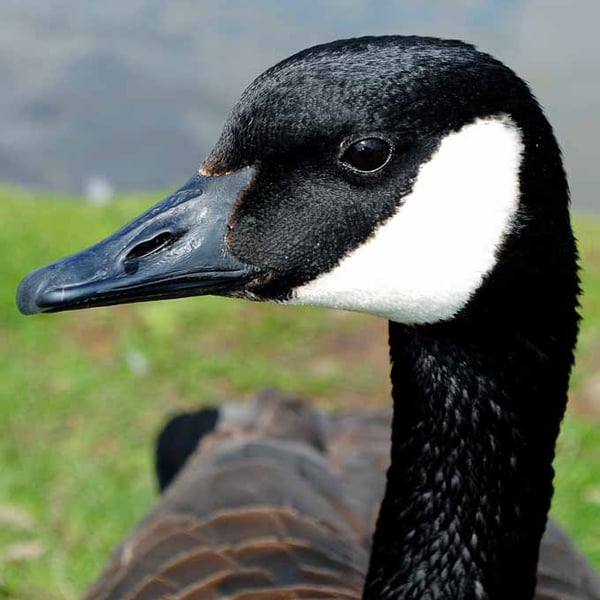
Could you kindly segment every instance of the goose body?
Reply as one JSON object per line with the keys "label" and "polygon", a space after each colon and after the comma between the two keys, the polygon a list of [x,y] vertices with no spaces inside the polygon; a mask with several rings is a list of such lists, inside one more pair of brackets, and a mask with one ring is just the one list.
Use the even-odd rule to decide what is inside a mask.
{"label": "goose body", "polygon": [[[176,592],[165,572],[148,584],[155,587],[100,598],[357,598],[364,582],[363,598],[533,599],[538,558],[552,493],[554,447],[565,405],[578,322],[576,249],[569,221],[567,183],[553,131],[526,85],[500,62],[464,43],[427,38],[393,36],[339,41],[306,50],[272,67],[252,83],[235,106],[213,151],[186,185],[103,242],[32,273],[21,284],[17,297],[22,312],[31,313],[210,293],[290,304],[307,304],[360,311],[388,318],[394,406],[390,464],[366,572],[364,511],[374,500],[355,502],[342,498],[333,479],[315,445],[297,442],[205,441],[198,452],[198,480],[187,466],[175,483],[188,489],[181,512],[194,514],[178,531],[198,549],[187,570],[187,592]],[[263,518],[267,543],[225,556],[217,534],[213,538],[193,519],[228,522],[215,498],[227,498],[227,507],[262,506],[269,496],[276,519]],[[537,598],[595,597],[592,583],[573,592],[559,576],[555,586]],[[227,479],[212,468],[254,454],[269,461],[231,467]],[[244,524],[230,522],[230,547],[243,546]],[[137,547],[126,544],[118,564],[126,568]],[[176,493],[168,490],[143,530]]]}
{"label": "goose body", "polygon": [[[161,433],[157,450],[158,477],[164,483],[167,469],[170,477],[159,500],[115,551],[100,576],[86,595],[84,600],[221,598],[264,600],[287,598],[360,599],[368,563],[368,552],[389,465],[389,432],[391,415],[389,411],[354,411],[333,416],[321,414],[301,399],[264,391],[252,405],[208,409],[174,418]],[[542,542],[535,599],[539,600],[596,599],[600,591],[600,580],[558,527],[549,520]],[[182,443],[189,443],[190,454],[180,452]]]}

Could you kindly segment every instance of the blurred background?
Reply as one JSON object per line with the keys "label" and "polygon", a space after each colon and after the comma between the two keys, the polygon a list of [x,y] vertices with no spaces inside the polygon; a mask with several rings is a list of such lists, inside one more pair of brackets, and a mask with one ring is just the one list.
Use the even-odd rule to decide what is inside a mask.
{"label": "blurred background", "polygon": [[189,177],[213,144],[234,101],[255,76],[275,62],[304,47],[342,37],[394,33],[462,38],[499,57],[529,82],[553,124],[564,151],[584,269],[583,324],[570,408],[559,444],[554,514],[600,568],[600,204],[597,173],[600,95],[600,51],[597,39],[600,4],[591,0],[570,3],[554,0],[295,0],[207,3],[188,0],[106,0],[94,3],[69,0],[0,0],[0,197],[2,282],[0,286],[0,465],[0,598],[76,598],[98,571],[111,548],[153,501],[151,456],[153,436],[167,415],[178,409],[250,396],[264,385],[310,396],[327,408],[388,404],[386,322],[358,315],[245,304],[241,302],[212,299],[174,301],[25,319],[14,307],[14,292],[20,277],[31,268],[94,242]]}
{"label": "blurred background", "polygon": [[0,70],[4,88],[0,100],[0,178],[43,189],[82,192],[101,179],[118,190],[166,187],[188,176],[214,142],[230,108],[246,85],[268,66],[302,48],[336,38],[368,34],[409,33],[466,39],[501,58],[531,83],[555,127],[565,152],[576,208],[600,209],[598,195],[594,192],[600,92],[597,34],[600,6],[592,0],[580,0],[575,4],[552,0],[411,0],[304,0],[204,3],[193,0],[106,0],[94,3],[65,0],[1,0]]}

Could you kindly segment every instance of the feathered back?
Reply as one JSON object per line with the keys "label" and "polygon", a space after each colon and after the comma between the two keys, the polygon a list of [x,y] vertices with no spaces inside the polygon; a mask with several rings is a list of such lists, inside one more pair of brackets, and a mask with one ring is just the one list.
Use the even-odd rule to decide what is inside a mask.
{"label": "feathered back", "polygon": [[[84,598],[88,600],[260,600],[325,599],[358,600],[362,593],[371,537],[383,493],[390,446],[390,412],[356,412],[327,417],[303,400],[265,391],[253,405],[228,405],[218,411],[218,419],[202,411],[192,419],[173,419],[159,437],[157,464],[170,463],[173,470],[185,463],[145,518],[138,524],[112,556],[102,575]],[[591,568],[557,527],[550,523],[542,545],[536,600],[600,600],[600,584]],[[195,446],[190,439],[199,445],[188,458],[182,448]],[[213,422],[215,431],[206,426],[207,420]]]}

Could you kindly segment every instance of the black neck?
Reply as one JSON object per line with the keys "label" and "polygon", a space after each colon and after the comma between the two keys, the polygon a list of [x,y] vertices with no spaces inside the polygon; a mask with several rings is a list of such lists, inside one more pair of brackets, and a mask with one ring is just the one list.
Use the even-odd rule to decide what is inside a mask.
{"label": "black neck", "polygon": [[519,336],[505,321],[483,328],[481,321],[470,326],[460,319],[454,323],[432,326],[408,327],[390,323],[394,415],[392,437],[392,461],[378,523],[364,597],[370,599],[392,598],[533,599],[539,544],[544,529],[552,491],[554,445],[565,406],[572,344],[563,352],[552,335],[530,330]]}
{"label": "black neck", "polygon": [[514,119],[529,125],[522,130],[526,149],[520,171],[520,208],[511,235],[506,238],[493,271],[463,311],[449,322],[413,327],[389,323],[394,409],[391,460],[385,496],[381,506],[364,593],[364,599],[532,600],[534,594],[538,554],[552,494],[554,448],[565,406],[578,322],[576,310],[578,286],[575,246],[569,222],[567,184],[551,129],[532,100],[519,106]]}

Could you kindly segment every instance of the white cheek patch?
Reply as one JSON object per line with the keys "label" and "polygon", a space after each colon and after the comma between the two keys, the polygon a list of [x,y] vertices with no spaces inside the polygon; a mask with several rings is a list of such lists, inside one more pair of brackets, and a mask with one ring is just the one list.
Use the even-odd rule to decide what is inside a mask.
{"label": "white cheek patch", "polygon": [[450,319],[466,304],[495,264],[498,249],[509,230],[519,202],[519,172],[523,147],[520,131],[507,116],[498,116],[493,118],[479,119],[444,138],[435,154],[420,169],[412,189],[394,215],[378,227],[367,241],[342,259],[336,267],[294,291],[290,304],[314,305],[376,314],[398,322],[416,324]]}

